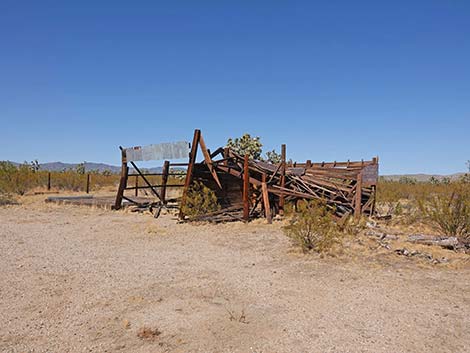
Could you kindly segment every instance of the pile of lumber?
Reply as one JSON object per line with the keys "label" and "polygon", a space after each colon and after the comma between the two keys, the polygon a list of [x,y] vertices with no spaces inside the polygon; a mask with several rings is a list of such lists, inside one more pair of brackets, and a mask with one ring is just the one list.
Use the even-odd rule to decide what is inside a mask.
{"label": "pile of lumber", "polygon": [[[247,220],[264,214],[270,223],[275,214],[282,213],[286,201],[295,204],[299,200],[321,200],[338,217],[369,215],[375,213],[375,194],[378,175],[378,159],[374,158],[370,161],[318,163],[307,162],[303,163],[287,163],[285,159],[285,144],[282,149],[282,159],[280,163],[274,164],[264,161],[250,159],[248,156],[242,156],[229,148],[219,148],[214,153],[210,153],[200,135],[195,132],[185,185],[181,204],[185,202],[186,193],[189,186],[195,179],[215,191],[222,208],[217,214],[210,214],[197,217],[198,220],[224,221],[241,219]],[[194,162],[199,143],[205,159],[199,163]],[[185,219],[184,214],[180,213],[180,218]]]}

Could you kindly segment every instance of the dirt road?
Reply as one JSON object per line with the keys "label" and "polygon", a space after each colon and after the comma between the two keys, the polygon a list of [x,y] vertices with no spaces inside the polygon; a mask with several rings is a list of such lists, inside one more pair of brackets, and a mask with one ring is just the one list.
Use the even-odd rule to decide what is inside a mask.
{"label": "dirt road", "polygon": [[28,205],[0,208],[0,317],[0,352],[7,352],[296,352],[470,352],[470,270],[455,270],[438,267],[381,266],[301,255],[293,251],[289,242],[276,224],[180,225],[168,216],[155,220],[147,215],[33,203]]}

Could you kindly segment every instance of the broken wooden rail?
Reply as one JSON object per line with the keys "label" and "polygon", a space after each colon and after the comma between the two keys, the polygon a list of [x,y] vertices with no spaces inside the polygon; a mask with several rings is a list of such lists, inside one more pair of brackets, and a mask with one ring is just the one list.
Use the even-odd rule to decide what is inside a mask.
{"label": "broken wooden rail", "polygon": [[[122,160],[121,179],[114,209],[119,208],[123,198],[129,201],[129,196],[123,196],[126,190],[138,191],[148,189],[158,198],[157,203],[164,205],[166,201],[166,190],[170,187],[182,187],[182,193],[179,202],[179,218],[185,219],[184,208],[190,187],[195,180],[214,191],[222,210],[216,214],[196,218],[202,220],[212,219],[217,221],[239,219],[248,220],[263,214],[270,223],[276,214],[283,214],[286,202],[296,205],[299,200],[317,200],[323,202],[335,214],[339,217],[370,215],[375,213],[375,199],[378,176],[378,158],[376,157],[369,161],[323,162],[312,163],[310,159],[304,163],[286,162],[286,145],[281,145],[281,163],[275,164],[264,161],[250,159],[248,155],[241,156],[228,147],[219,147],[212,154],[208,149],[200,130],[195,130],[192,143],[187,149],[189,163],[172,163],[165,161],[162,173],[144,173],[135,165],[134,161],[129,161],[137,173],[129,174],[126,149],[122,149]],[[187,166],[184,185],[167,184],[172,167]],[[152,185],[146,176],[162,176],[162,183]],[[136,177],[135,186],[128,186],[129,176]],[[198,148],[202,151],[203,161],[197,162]],[[138,180],[143,180],[140,185]]]}

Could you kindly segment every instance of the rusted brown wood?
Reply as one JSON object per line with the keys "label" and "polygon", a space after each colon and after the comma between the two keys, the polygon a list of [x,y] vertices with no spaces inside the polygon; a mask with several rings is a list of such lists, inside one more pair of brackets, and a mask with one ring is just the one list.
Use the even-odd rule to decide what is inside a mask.
{"label": "rusted brown wood", "polygon": [[262,191],[264,208],[266,220],[267,220],[268,224],[271,224],[272,222],[271,206],[270,205],[268,189],[267,190],[266,174],[263,174],[262,179]]}
{"label": "rusted brown wood", "polygon": [[222,186],[213,165],[212,159],[211,159],[209,150],[208,150],[202,135],[201,133],[199,140],[199,142],[206,164],[210,171],[215,181],[219,187],[222,190]]}
{"label": "rusted brown wood", "polygon": [[360,219],[362,210],[361,208],[362,206],[362,175],[361,171],[358,175],[357,179],[355,195],[354,214],[354,216],[356,220]]}
{"label": "rusted brown wood", "polygon": [[165,205],[167,203],[166,198],[166,192],[168,179],[170,163],[168,160],[164,161],[162,176],[162,182],[161,193],[162,201]]}
{"label": "rusted brown wood", "polygon": [[249,194],[250,184],[249,179],[250,181],[249,168],[249,157],[247,153],[244,158],[243,184],[243,219],[248,222],[249,218],[250,209],[249,206]]}
{"label": "rusted brown wood", "polygon": [[184,220],[184,216],[183,208],[186,202],[187,194],[192,181],[194,168],[194,165],[196,161],[197,153],[197,148],[200,140],[201,132],[197,128],[194,132],[193,141],[191,147],[187,172],[180,206],[179,218]]}
{"label": "rusted brown wood", "polygon": [[139,185],[138,181],[139,179],[138,180],[139,176],[137,175],[135,175],[135,197],[138,197],[138,193]]}
{"label": "rusted brown wood", "polygon": [[88,172],[86,180],[86,193],[88,194],[90,191],[90,175]]}
{"label": "rusted brown wood", "polygon": [[120,146],[121,152],[121,161],[122,159],[121,168],[121,174],[120,181],[116,198],[114,206],[114,209],[117,210],[121,208],[124,194],[124,191],[127,185],[128,174],[128,170],[127,159],[125,150],[121,147]]}
{"label": "rusted brown wood", "polygon": [[[286,170],[286,145],[282,143],[281,148],[281,164],[282,162],[281,173],[280,186],[281,188],[285,188]],[[285,202],[284,195],[282,192],[279,198],[279,211],[280,215],[284,215],[284,206]]]}

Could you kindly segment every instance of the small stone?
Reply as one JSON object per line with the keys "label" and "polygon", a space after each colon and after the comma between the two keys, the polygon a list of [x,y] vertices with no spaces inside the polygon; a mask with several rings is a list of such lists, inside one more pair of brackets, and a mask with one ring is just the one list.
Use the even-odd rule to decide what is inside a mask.
{"label": "small stone", "polygon": [[129,320],[125,319],[123,320],[122,321],[122,327],[126,329],[129,329],[131,326],[131,324]]}

